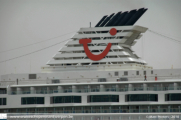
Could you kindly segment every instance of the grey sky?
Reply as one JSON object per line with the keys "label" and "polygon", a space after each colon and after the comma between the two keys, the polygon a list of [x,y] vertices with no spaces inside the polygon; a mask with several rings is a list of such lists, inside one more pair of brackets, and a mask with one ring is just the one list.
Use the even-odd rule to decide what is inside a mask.
{"label": "grey sky", "polygon": [[[89,22],[91,22],[93,27],[104,15],[108,15],[121,11],[129,11],[133,9],[138,9],[142,7],[148,8],[147,12],[139,19],[135,25],[139,25],[164,34],[171,37],[181,41],[181,25],[180,23],[181,19],[180,15],[181,7],[181,0],[110,0],[0,0],[0,51],[3,51],[11,49],[38,42],[44,40],[56,37],[62,35],[66,33],[72,32],[73,33],[57,38],[38,44],[12,51],[0,53],[0,61],[3,61],[12,58],[35,51],[54,44],[64,40],[73,36],[74,32],[72,31],[77,31],[81,27],[89,27]],[[181,43],[175,42],[169,39],[147,31],[144,35],[136,44],[132,49],[149,64],[148,65],[156,69],[170,69],[173,64],[173,68],[181,68]],[[51,59],[54,54],[63,46],[65,42],[55,46],[28,56],[5,62],[0,63],[0,75],[4,74],[17,73],[31,73],[40,72],[40,67],[45,66],[47,61]]]}

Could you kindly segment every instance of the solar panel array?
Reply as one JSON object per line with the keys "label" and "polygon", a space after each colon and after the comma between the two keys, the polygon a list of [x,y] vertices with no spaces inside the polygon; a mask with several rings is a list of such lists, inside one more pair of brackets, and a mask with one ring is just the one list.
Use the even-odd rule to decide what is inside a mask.
{"label": "solar panel array", "polygon": [[101,20],[97,23],[95,27],[106,27],[110,26],[108,27],[113,26],[129,26],[134,25],[137,20],[148,10],[144,8],[139,8],[141,9],[135,10],[135,9],[130,11],[129,13],[128,11],[121,13],[123,12],[117,12],[119,13],[115,14],[114,13],[109,16],[105,15],[107,16],[103,16]]}

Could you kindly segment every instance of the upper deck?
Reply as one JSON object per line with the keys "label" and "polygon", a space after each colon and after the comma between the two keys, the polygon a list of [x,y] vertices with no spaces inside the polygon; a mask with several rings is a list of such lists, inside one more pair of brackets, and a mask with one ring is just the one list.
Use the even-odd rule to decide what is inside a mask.
{"label": "upper deck", "polygon": [[[148,28],[143,27],[139,26],[134,26],[134,24],[144,13],[147,9],[143,8],[140,9],[136,10],[132,10],[129,12],[119,12],[116,14],[112,14],[109,16],[105,16],[99,21],[95,27],[85,28],[80,28],[77,32],[65,45],[65,46],[58,50],[58,52],[60,52],[53,56],[53,59],[48,61],[46,65],[55,66],[59,66],[59,68],[62,66],[73,69],[72,68],[72,67],[86,65],[90,67],[92,67],[92,65],[122,65],[126,63],[127,64],[135,64],[146,65],[147,63],[134,53],[134,52],[131,48],[132,46],[136,44],[136,40],[140,39],[142,35],[142,33],[146,32]],[[101,55],[103,54],[101,53],[105,53],[102,57],[97,60],[90,58],[91,57],[87,54],[91,54],[94,58],[96,58]],[[92,41],[86,44],[80,43],[80,40],[86,42],[84,41],[88,40]],[[50,71],[49,67],[42,67],[45,69],[49,68],[47,69]],[[104,68],[107,69],[107,67]],[[89,51],[90,53],[87,52]]]}

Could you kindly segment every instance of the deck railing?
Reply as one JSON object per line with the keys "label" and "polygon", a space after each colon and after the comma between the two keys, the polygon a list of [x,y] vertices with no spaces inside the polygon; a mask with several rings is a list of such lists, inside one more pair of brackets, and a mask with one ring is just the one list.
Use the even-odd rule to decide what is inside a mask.
{"label": "deck railing", "polygon": [[[90,110],[92,109],[76,110],[55,110],[57,109],[51,110],[39,110],[35,108],[34,110],[36,111],[30,110],[32,111],[27,111],[26,109],[22,110],[19,111],[17,108],[17,111],[13,111],[16,113],[167,113],[174,112],[172,113],[177,112],[181,112],[181,109],[177,108],[157,108],[141,109],[94,109]],[[8,111],[11,113],[12,113],[14,112],[12,111]]]}
{"label": "deck railing", "polygon": [[10,91],[7,93],[13,95],[20,94],[49,94],[64,93],[82,93],[97,92],[120,92],[135,91],[162,91],[177,90],[181,90],[181,86],[176,86],[178,87],[135,87],[119,88],[95,88],[79,89],[68,89],[56,90],[58,89],[52,90],[33,90],[29,91],[31,90],[27,91]]}

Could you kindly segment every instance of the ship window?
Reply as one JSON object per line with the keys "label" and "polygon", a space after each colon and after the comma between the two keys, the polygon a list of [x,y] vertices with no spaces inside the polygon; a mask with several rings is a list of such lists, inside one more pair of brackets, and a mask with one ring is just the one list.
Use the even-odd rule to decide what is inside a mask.
{"label": "ship window", "polygon": [[106,82],[106,78],[100,78],[99,77],[98,82]]}
{"label": "ship window", "polygon": [[52,83],[60,83],[60,80],[52,80]]}
{"label": "ship window", "polygon": [[169,94],[165,94],[165,101],[181,101],[181,93],[171,93]]}
{"label": "ship window", "polygon": [[44,97],[22,97],[21,99],[21,103],[22,105],[31,104],[44,104]]}
{"label": "ship window", "polygon": [[7,92],[6,88],[0,88],[0,94],[6,94]]}
{"label": "ship window", "polygon": [[117,78],[117,81],[128,81],[128,78]]}
{"label": "ship window", "polygon": [[29,74],[29,79],[36,79],[36,74]]}
{"label": "ship window", "polygon": [[125,102],[130,102],[143,101],[158,101],[158,95],[156,94],[127,94],[129,95],[125,95]]}
{"label": "ship window", "polygon": [[143,74],[146,75],[146,71],[143,71]]}
{"label": "ship window", "polygon": [[0,98],[0,105],[6,105],[6,98]]}
{"label": "ship window", "polygon": [[128,71],[124,71],[124,75],[127,76],[128,75]]}
{"label": "ship window", "polygon": [[139,75],[139,71],[136,71],[136,75]]}
{"label": "ship window", "polygon": [[89,102],[119,102],[119,95],[89,95],[91,96],[87,96],[88,103]]}
{"label": "ship window", "polygon": [[152,69],[151,74],[153,74],[153,70]]}
{"label": "ship window", "polygon": [[81,103],[81,96],[54,96],[56,97],[52,97],[50,98],[50,102],[51,104],[58,103]]}
{"label": "ship window", "polygon": [[118,76],[118,72],[115,72],[115,76]]}

